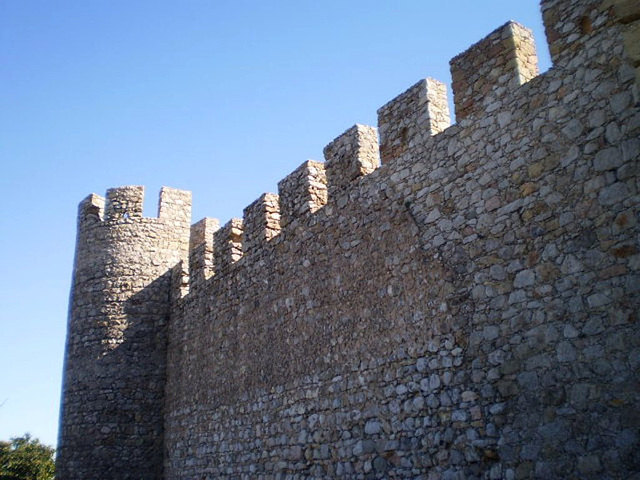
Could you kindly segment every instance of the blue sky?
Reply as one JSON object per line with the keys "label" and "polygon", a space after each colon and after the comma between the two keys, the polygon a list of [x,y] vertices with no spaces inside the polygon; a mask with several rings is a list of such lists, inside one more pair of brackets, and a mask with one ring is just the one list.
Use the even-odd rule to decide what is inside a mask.
{"label": "blue sky", "polygon": [[277,192],[277,182],[308,158],[322,160],[322,147],[355,123],[376,125],[376,109],[427,75],[450,84],[449,60],[511,18],[534,30],[543,72],[550,66],[537,0],[501,0],[441,2],[420,0],[352,1],[74,0],[3,0],[0,4],[0,263],[0,441],[28,432],[50,445],[56,444],[62,364],[78,202],[91,192],[103,195],[107,188],[129,184],[146,185],[145,213],[155,217],[157,193],[162,185],[191,190],[194,195],[193,222],[207,215],[227,221],[265,191]]}

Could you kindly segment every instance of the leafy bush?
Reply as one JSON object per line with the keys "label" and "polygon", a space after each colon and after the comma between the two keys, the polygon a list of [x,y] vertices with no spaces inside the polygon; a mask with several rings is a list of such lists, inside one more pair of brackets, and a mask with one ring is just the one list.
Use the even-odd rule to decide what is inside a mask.
{"label": "leafy bush", "polygon": [[0,480],[52,480],[54,477],[55,466],[54,459],[54,449],[41,443],[36,439],[32,439],[29,434],[23,435],[25,436],[13,438],[8,442],[4,441],[0,441]]}

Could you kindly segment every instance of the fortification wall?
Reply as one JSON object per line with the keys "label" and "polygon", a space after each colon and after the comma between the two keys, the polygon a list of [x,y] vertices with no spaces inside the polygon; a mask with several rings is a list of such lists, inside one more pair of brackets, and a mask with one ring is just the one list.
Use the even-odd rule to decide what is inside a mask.
{"label": "fortification wall", "polygon": [[79,206],[77,245],[70,307],[56,475],[57,479],[123,479],[162,478],[163,416],[167,335],[166,326],[170,313],[171,269],[186,257],[188,251],[191,197],[189,192],[163,188],[160,197],[158,218],[143,218],[142,213],[144,191],[142,187],[124,187],[108,190],[106,199],[96,195],[89,195]]}
{"label": "fortification wall", "polygon": [[554,67],[540,76],[530,31],[510,21],[451,61],[456,124],[451,124],[444,83],[424,78],[378,110],[378,129],[357,124],[325,147],[325,162],[307,161],[279,183],[278,194],[264,194],[223,227],[209,217],[189,227],[189,193],[167,189],[161,196],[159,219],[143,219],[139,186],[112,190],[104,216],[104,200],[94,194],[81,204],[66,361],[59,463],[60,478],[261,478],[426,478],[430,479],[631,478],[638,473],[640,335],[638,323],[640,279],[639,178],[640,143],[638,3],[621,0],[543,0],[542,10]]}
{"label": "fortification wall", "polygon": [[376,134],[372,127],[354,126],[325,148],[326,163],[306,162],[279,184],[279,196],[263,196],[245,211],[245,216],[216,231],[214,223],[199,224],[192,251],[189,292],[172,308],[165,424],[166,478],[627,478],[637,471],[640,342],[637,319],[640,257],[638,253],[638,174],[640,114],[637,107],[635,74],[616,11],[597,1],[546,1],[542,6],[555,68],[539,77],[530,32],[510,22],[451,61],[457,124],[448,128],[445,88],[433,79],[422,80],[379,110],[381,166],[377,166]]}

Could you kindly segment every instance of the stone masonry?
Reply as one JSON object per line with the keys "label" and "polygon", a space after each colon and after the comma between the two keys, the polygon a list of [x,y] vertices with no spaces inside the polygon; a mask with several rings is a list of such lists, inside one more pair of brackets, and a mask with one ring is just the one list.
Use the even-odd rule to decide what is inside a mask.
{"label": "stone masonry", "polygon": [[325,147],[325,162],[306,161],[278,184],[278,194],[263,194],[224,226],[209,217],[190,226],[190,193],[166,188],[161,191],[158,218],[142,217],[142,186],[110,189],[105,199],[92,194],[81,203],[66,353],[57,478],[66,479],[460,479],[640,479],[640,233],[639,222],[640,100],[640,2],[628,0],[543,0],[541,7],[554,67],[539,75],[531,31],[514,22],[507,23],[451,61],[456,122],[451,124],[445,85],[427,77],[379,109],[379,129],[356,124]]}

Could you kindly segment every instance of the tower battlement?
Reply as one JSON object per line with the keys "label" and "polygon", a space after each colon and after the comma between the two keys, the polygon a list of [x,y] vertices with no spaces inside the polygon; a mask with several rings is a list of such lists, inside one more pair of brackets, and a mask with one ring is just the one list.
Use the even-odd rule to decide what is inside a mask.
{"label": "tower battlement", "polygon": [[[154,217],[147,218],[143,217],[144,191],[144,186],[124,186],[106,190],[106,197],[102,197],[94,193],[86,197],[79,205],[78,223],[99,221],[111,224],[126,223],[133,223],[144,218],[147,223]],[[189,224],[191,220],[191,192],[175,189],[168,187],[163,187],[160,192],[158,206],[158,220],[163,221],[168,221],[177,225],[185,223]]]}
{"label": "tower battlement", "polygon": [[452,125],[444,83],[424,77],[378,110],[378,127],[356,124],[324,147],[325,162],[307,160],[278,183],[278,193],[264,193],[224,225],[209,217],[190,225],[191,193],[164,187],[161,192],[157,219],[142,216],[143,187],[131,186],[108,190],[105,198],[93,194],[81,201],[67,345],[59,463],[61,478],[627,478],[638,470],[635,419],[640,403],[638,384],[640,281],[639,207],[640,113],[637,78],[640,11],[635,2],[603,0],[544,0],[541,7],[554,67],[539,75],[531,31],[510,21],[450,61],[457,124]]}

